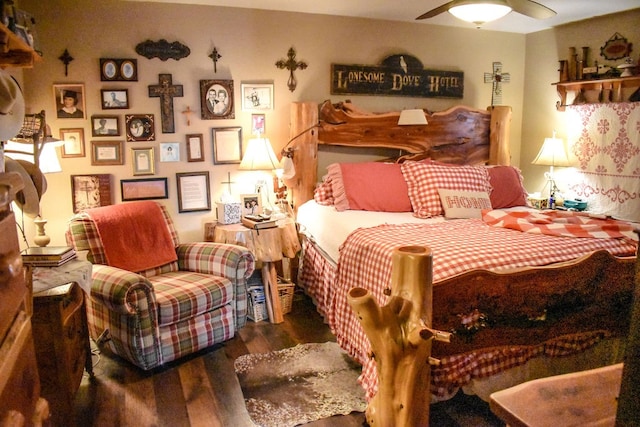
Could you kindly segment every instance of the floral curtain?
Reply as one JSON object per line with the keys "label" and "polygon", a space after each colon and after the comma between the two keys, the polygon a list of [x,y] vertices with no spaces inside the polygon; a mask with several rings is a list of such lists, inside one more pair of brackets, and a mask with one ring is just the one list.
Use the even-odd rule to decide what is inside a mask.
{"label": "floral curtain", "polygon": [[606,214],[619,218],[640,222],[640,102],[622,102],[620,103],[590,104],[567,107],[568,131],[568,143],[570,155],[577,170],[576,179],[570,183],[569,188],[576,196],[587,200],[589,211]]}

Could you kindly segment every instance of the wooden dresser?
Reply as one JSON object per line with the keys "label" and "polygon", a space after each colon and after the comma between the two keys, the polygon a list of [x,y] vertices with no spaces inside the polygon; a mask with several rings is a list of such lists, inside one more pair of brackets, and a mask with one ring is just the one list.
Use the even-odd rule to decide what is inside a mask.
{"label": "wooden dresser", "polygon": [[[0,297],[0,426],[43,425],[48,418],[48,403],[40,397],[40,385],[32,333],[31,319],[25,304],[28,292],[25,282],[14,214],[9,210],[16,188],[21,188],[21,181],[18,175],[10,173],[0,173]],[[13,190],[9,191],[9,184],[13,184]]]}

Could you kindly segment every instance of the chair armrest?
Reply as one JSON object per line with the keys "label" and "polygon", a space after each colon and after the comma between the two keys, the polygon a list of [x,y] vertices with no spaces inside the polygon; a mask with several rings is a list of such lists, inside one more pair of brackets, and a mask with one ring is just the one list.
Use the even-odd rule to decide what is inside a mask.
{"label": "chair armrest", "polygon": [[125,315],[136,315],[143,311],[149,310],[156,305],[155,296],[152,285],[145,277],[138,274],[114,267],[96,264],[94,263],[92,273],[91,299],[105,306],[110,310]]}
{"label": "chair armrest", "polygon": [[227,278],[231,280],[248,279],[254,271],[255,265],[255,261],[251,252],[246,248],[241,246],[228,244],[208,242],[196,242],[192,243],[179,244],[176,250],[178,257],[179,270],[191,271],[206,274],[210,274]]}

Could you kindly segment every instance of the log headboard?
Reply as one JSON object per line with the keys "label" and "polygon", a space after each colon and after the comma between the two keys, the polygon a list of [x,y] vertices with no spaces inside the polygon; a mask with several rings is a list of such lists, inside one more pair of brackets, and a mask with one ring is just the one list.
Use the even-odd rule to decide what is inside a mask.
{"label": "log headboard", "polygon": [[507,106],[493,106],[484,111],[464,106],[457,106],[441,112],[425,112],[428,124],[424,126],[401,126],[397,124],[400,112],[372,113],[359,109],[348,101],[334,104],[326,100],[319,108],[316,102],[292,103],[290,133],[292,140],[286,148],[292,153],[296,174],[292,179],[286,180],[286,185],[291,189],[294,208],[311,199],[317,182],[318,144],[370,148],[390,148],[402,150],[406,154],[421,158],[429,157],[435,160],[460,164],[510,164],[509,137],[511,114],[511,108]]}

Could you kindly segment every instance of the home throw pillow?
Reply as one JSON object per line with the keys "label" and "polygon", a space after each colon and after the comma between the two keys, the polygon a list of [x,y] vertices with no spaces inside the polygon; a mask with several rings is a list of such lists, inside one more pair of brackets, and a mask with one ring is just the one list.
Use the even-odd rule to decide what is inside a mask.
{"label": "home throw pillow", "polygon": [[488,192],[483,192],[461,191],[440,188],[438,191],[445,214],[446,218],[482,218],[482,209],[490,210],[492,207]]}

